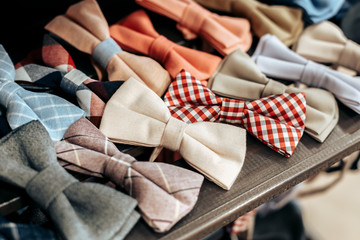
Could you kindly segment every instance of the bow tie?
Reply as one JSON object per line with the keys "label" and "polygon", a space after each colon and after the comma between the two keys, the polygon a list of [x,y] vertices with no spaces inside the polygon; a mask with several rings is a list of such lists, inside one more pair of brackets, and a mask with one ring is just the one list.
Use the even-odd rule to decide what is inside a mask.
{"label": "bow tie", "polygon": [[132,156],[122,153],[93,125],[87,119],[82,118],[69,128],[62,141],[55,143],[58,158],[64,161],[60,164],[67,169],[85,173],[96,176],[104,176],[109,179],[119,187],[125,189],[130,195],[138,201],[138,206],[145,221],[158,232],[163,232],[168,231],[171,227],[192,210],[197,201],[198,196],[203,180],[203,176],[187,169],[164,163],[136,161]]}
{"label": "bow tie", "polygon": [[163,100],[143,84],[135,79],[131,78],[126,81],[115,93],[106,105],[103,117],[100,125],[100,129],[111,141],[121,143],[141,146],[156,147],[150,159],[151,162],[157,157],[163,147],[174,151],[178,151],[187,162],[193,167],[218,185],[227,190],[231,188],[242,167],[246,151],[246,130],[226,124],[208,122],[204,122],[189,124],[172,117]]}
{"label": "bow tie", "polygon": [[64,170],[57,162],[56,154],[53,143],[50,138],[46,130],[39,121],[32,121],[14,130],[0,140],[0,179],[6,182],[25,189],[26,193],[43,209],[47,212],[57,228],[57,230],[64,239],[106,239],[123,238],[130,230],[137,221],[139,217],[138,213],[133,209],[136,207],[136,200],[102,184],[90,183],[81,183]]}
{"label": "bow tie", "polygon": [[226,122],[239,125],[243,127],[250,133],[277,152],[287,157],[291,156],[302,136],[305,126],[305,112],[306,102],[304,93],[294,93],[278,95],[274,95],[253,101],[243,101],[224,98],[216,96],[213,92],[201,84],[201,82],[186,71],[182,70],[170,85],[167,93],[165,94],[164,101],[173,116],[186,122],[211,121],[215,121]]}
{"label": "bow tie", "polygon": [[266,4],[283,5],[301,8],[303,11],[304,17],[306,21],[309,25],[315,23],[330,19],[336,15],[344,4],[345,0],[332,1],[326,0],[327,1],[321,0],[260,0]]}
{"label": "bow tie", "polygon": [[204,52],[182,46],[177,44],[158,34],[154,28],[148,15],[142,10],[134,12],[114,25],[110,26],[110,33],[116,42],[125,49],[142,53],[155,59],[162,64],[169,72],[172,78],[175,78],[177,74],[183,67],[201,80],[207,80],[215,70],[221,61],[220,57]]}
{"label": "bow tie", "polygon": [[234,14],[235,16],[242,17],[250,20],[251,28],[254,32],[256,36],[260,37],[268,33],[272,34],[278,37],[285,45],[290,46],[295,42],[303,30],[304,24],[302,18],[302,12],[300,9],[283,6],[270,6],[255,0],[194,0],[203,6],[212,9]]}
{"label": "bow tie", "polygon": [[60,15],[56,17],[45,26],[45,29],[51,32],[64,40],[79,50],[91,55],[98,65],[95,65],[99,78],[102,79],[102,70],[106,70],[110,81],[117,80],[123,80],[132,77],[145,83],[160,96],[165,92],[171,80],[168,72],[156,61],[148,57],[135,55],[122,50],[114,40],[110,36],[108,24],[99,6],[95,0],[84,0],[69,7],[64,15]]}
{"label": "bow tie", "polygon": [[6,109],[6,113],[9,124],[12,129],[16,128],[32,120],[38,120],[45,126],[53,140],[60,140],[63,136],[69,126],[84,115],[84,111],[62,98],[51,94],[31,92],[26,90],[14,82],[15,74],[13,63],[2,45],[0,45],[0,53],[2,61],[0,63],[0,105]]}
{"label": "bow tie", "polygon": [[227,55],[240,48],[245,51],[250,49],[252,42],[252,36],[250,30],[250,25],[248,20],[242,18],[226,16],[221,16],[211,12],[201,6],[192,0],[136,0],[136,3],[152,11],[170,18],[178,23],[177,27],[183,34],[186,39],[193,39],[198,35],[208,42],[215,49],[223,56]]}
{"label": "bow tie", "polygon": [[311,136],[318,141],[323,142],[335,127],[339,118],[338,105],[332,93],[322,89],[314,88],[308,88],[302,89],[288,86],[268,78],[263,74],[250,56],[242,51],[238,50],[225,57],[217,70],[209,80],[208,86],[214,93],[219,95],[237,99],[253,100],[272,95],[287,93],[295,93],[304,92],[306,97],[306,112],[305,131]]}
{"label": "bow tie", "polygon": [[342,102],[347,106],[355,111],[355,112],[360,113],[360,83],[359,79],[331,69],[323,65],[304,58],[285,46],[273,35],[266,35],[261,38],[255,51],[252,57],[262,72],[268,76],[280,79],[298,81],[303,83],[309,86],[321,88],[325,89],[331,92]]}
{"label": "bow tie", "polygon": [[346,38],[342,30],[335,24],[329,21],[322,21],[324,22],[309,26],[303,31],[297,42],[292,48],[295,52],[309,60],[324,63],[330,63],[346,67],[353,70],[360,72],[360,45]]}

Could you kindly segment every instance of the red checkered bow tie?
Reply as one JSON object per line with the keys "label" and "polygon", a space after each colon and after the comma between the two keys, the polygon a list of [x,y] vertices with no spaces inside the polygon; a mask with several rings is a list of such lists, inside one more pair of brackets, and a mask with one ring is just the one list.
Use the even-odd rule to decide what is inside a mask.
{"label": "red checkered bow tie", "polygon": [[305,126],[305,122],[306,102],[304,93],[287,93],[278,95],[274,95],[251,101],[243,101],[225,98],[216,96],[211,90],[202,85],[200,81],[192,76],[183,69],[171,84],[164,98],[164,100],[170,111],[173,117],[175,117],[186,122],[209,121],[218,121],[239,124],[256,137],[273,149],[286,157],[290,157],[301,138],[303,134]]}

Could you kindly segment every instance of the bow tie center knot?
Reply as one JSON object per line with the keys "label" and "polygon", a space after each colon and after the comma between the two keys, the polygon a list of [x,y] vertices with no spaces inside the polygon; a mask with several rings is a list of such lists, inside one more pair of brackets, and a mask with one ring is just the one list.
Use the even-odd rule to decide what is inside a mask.
{"label": "bow tie center knot", "polygon": [[129,155],[124,154],[118,155],[117,157],[117,155],[110,157],[109,158],[107,162],[106,160],[106,164],[103,171],[104,175],[110,179],[114,182],[122,187],[124,187],[124,182],[126,178],[126,176],[131,176],[131,166],[135,159]]}
{"label": "bow tie center knot", "polygon": [[165,127],[163,135],[161,141],[160,145],[164,147],[173,151],[178,151],[180,148],[184,133],[185,130],[188,124],[184,122],[173,117],[170,117]]}
{"label": "bow tie center knot", "polygon": [[72,96],[76,96],[77,91],[80,85],[90,77],[87,76],[82,72],[76,69],[74,69],[64,75],[63,79],[61,81],[60,85],[61,89]]}
{"label": "bow tie center knot", "polygon": [[73,183],[78,181],[70,175],[66,170],[59,165],[52,164],[40,172],[31,179],[26,186],[26,191],[31,198],[40,205],[43,209],[47,209],[54,199]]}
{"label": "bow tie center knot", "polygon": [[0,99],[0,104],[4,106],[5,107],[7,107],[8,104],[11,99],[11,96],[15,93],[20,90],[24,90],[22,87],[15,83],[11,81],[0,81],[0,92],[1,90]]}
{"label": "bow tie center knot", "polygon": [[99,65],[104,69],[106,69],[109,62],[112,57],[123,50],[120,47],[113,39],[109,37],[104,40],[97,45],[94,50],[92,54],[92,56]]}
{"label": "bow tie center knot", "polygon": [[329,70],[328,67],[318,64],[312,61],[308,61],[305,66],[301,75],[300,81],[309,86],[322,88],[323,85],[326,78],[325,73]]}
{"label": "bow tie center knot", "polygon": [[270,79],[266,85],[265,86],[261,95],[261,97],[265,97],[267,96],[281,94],[285,92],[287,87],[283,84],[277,81]]}
{"label": "bow tie center knot", "polygon": [[179,22],[180,25],[191,30],[191,31],[195,33],[199,33],[207,17],[210,13],[197,4],[192,2],[190,2],[185,9],[183,13],[182,17]]}
{"label": "bow tie center knot", "polygon": [[173,48],[176,44],[170,41],[165,37],[161,35],[157,37],[152,43],[149,50],[149,56],[157,60],[158,62],[163,63],[165,62],[167,57],[169,53]]}
{"label": "bow tie center knot", "polygon": [[356,59],[358,59],[360,55],[360,46],[354,42],[350,40],[347,40],[345,44],[345,46],[341,53],[339,58],[338,61],[339,64],[345,66],[345,67],[349,67],[359,72],[360,70],[360,61]]}

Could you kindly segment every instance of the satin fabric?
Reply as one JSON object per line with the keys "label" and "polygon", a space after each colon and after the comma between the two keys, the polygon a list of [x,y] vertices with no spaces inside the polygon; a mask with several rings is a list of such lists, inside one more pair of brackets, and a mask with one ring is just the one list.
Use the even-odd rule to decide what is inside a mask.
{"label": "satin fabric", "polygon": [[316,140],[323,143],[338,122],[339,116],[338,105],[333,94],[325,90],[317,88],[308,88],[289,86],[269,78],[262,73],[252,58],[247,54],[239,50],[224,58],[224,59],[215,73],[210,79],[208,86],[212,91],[219,95],[237,99],[251,100],[275,94],[288,93],[295,93],[304,92],[306,97],[307,104],[306,109],[305,131]]}

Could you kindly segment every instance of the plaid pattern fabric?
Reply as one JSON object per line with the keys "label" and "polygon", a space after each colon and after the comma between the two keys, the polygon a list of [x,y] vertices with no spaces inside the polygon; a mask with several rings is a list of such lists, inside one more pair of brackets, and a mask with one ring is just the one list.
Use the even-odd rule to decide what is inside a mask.
{"label": "plaid pattern fabric", "polygon": [[61,239],[61,238],[57,236],[54,232],[46,228],[33,224],[27,224],[17,223],[11,222],[4,218],[0,216],[0,239],[8,239],[19,240],[23,239],[42,240],[46,239],[47,240],[54,240]]}
{"label": "plaid pattern fabric", "polygon": [[168,164],[162,163],[137,161],[129,155],[120,152],[113,143],[85,118],[81,118],[69,128],[63,139],[55,144],[56,150],[60,165],[69,170],[75,171],[94,176],[107,178],[119,187],[123,189],[138,201],[138,206],[145,221],[158,232],[163,232],[168,230],[185,215],[191,211],[197,201],[198,194],[203,181],[203,176],[195,172],[182,168]]}
{"label": "plaid pattern fabric", "polygon": [[218,121],[238,124],[243,127],[250,133],[259,139],[274,150],[286,157],[290,157],[295,149],[303,134],[305,126],[306,101],[304,93],[293,93],[269,96],[253,101],[243,101],[218,97],[210,90],[202,85],[200,81],[192,76],[184,70],[182,70],[168,88],[168,92],[165,95],[164,100],[173,116],[186,122],[211,121]]}
{"label": "plaid pattern fabric", "polygon": [[[41,52],[41,59],[47,67],[36,64],[31,64],[29,59],[26,60],[27,65],[19,64],[16,70],[16,80],[27,81],[34,82],[41,85],[53,88],[60,88],[71,97],[76,97],[79,107],[85,111],[87,117],[92,123],[98,127],[100,124],[106,102],[107,102],[115,91],[122,85],[123,81],[102,82],[88,77],[80,71],[76,69],[74,62],[65,48],[49,35],[45,35]],[[39,63],[39,60],[32,59],[34,61]]]}
{"label": "plaid pattern fabric", "polygon": [[45,127],[53,140],[59,140],[62,138],[68,127],[84,115],[84,111],[64,99],[54,95],[45,93],[38,93],[27,91],[14,82],[15,73],[14,66],[4,48],[0,44],[0,105],[6,109],[6,117],[11,128],[14,129],[33,120],[39,120]]}

